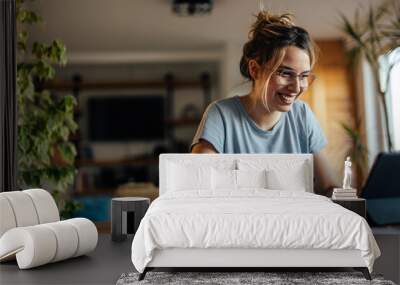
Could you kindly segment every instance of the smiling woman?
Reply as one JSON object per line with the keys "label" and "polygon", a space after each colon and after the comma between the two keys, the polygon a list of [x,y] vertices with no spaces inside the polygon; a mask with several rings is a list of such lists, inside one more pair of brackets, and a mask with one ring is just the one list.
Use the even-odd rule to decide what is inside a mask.
{"label": "smiling woman", "polygon": [[245,96],[228,98],[214,102],[207,108],[193,141],[192,148],[192,153],[312,153],[314,156],[316,184],[316,192],[329,195],[328,189],[338,184],[327,162],[325,151],[327,141],[319,124],[308,105],[297,98],[307,90],[315,78],[312,71],[315,61],[315,45],[306,30],[294,24],[290,15],[286,14],[278,16],[263,11],[258,14],[249,34],[249,41],[243,46],[243,55],[240,62],[240,68],[241,74],[252,82],[251,92]]}

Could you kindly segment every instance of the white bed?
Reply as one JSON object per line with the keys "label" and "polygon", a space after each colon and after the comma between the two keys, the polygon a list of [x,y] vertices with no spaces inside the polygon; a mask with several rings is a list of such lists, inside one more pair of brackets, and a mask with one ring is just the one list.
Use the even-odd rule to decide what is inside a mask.
{"label": "white bed", "polygon": [[313,194],[313,172],[312,155],[275,154],[271,155],[215,154],[211,155],[179,154],[165,154],[160,156],[160,197],[153,202],[142,221],[132,243],[132,261],[137,270],[142,273],[139,279],[143,279],[147,270],[157,267],[264,267],[352,267],[360,269],[368,279],[375,260],[381,254],[368,225],[362,217],[332,202],[328,198]]}

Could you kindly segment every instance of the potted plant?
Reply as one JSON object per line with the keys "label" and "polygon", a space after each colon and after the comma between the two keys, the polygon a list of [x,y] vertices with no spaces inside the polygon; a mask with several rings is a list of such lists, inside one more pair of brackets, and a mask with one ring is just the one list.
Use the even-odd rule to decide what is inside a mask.
{"label": "potted plant", "polygon": [[[380,80],[380,65],[379,61],[381,56],[389,53],[400,46],[400,2],[397,0],[389,0],[374,8],[371,3],[368,12],[364,17],[360,16],[361,8],[357,10],[353,22],[342,14],[342,29],[349,40],[350,48],[348,52],[353,63],[361,57],[365,58],[369,64],[372,70],[374,80],[375,90],[381,104],[384,118],[387,147],[390,152],[393,148],[392,138],[390,132],[386,93],[386,89]],[[385,83],[389,82],[389,77],[390,71],[396,63],[396,61],[388,66],[387,78]]]}
{"label": "potted plant", "polygon": [[74,164],[76,153],[75,146],[69,141],[70,135],[74,133],[77,128],[74,118],[74,108],[76,101],[73,96],[57,96],[42,88],[44,82],[53,78],[55,74],[54,64],[66,65],[66,47],[61,41],[55,40],[48,44],[35,41],[29,43],[27,27],[41,22],[42,20],[36,13],[27,9],[24,0],[17,0],[16,18],[17,22],[17,64],[16,85],[18,117],[17,121],[18,133],[17,137],[18,169],[18,184],[20,188],[44,187],[52,193],[64,218],[69,217],[78,205],[70,199],[67,190],[72,185],[76,171]]}

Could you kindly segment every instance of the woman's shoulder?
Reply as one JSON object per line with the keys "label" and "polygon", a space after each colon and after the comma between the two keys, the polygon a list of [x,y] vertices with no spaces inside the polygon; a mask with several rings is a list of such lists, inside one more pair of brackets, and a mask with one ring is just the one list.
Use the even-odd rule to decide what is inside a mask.
{"label": "woman's shoulder", "polygon": [[240,100],[238,96],[233,96],[235,97],[229,97],[216,100],[210,104],[214,104],[217,106],[221,108],[229,108],[227,109],[237,106],[238,99],[239,100]]}
{"label": "woman's shoulder", "polygon": [[236,95],[235,97],[231,97],[219,99],[214,101],[210,103],[206,110],[209,112],[218,112],[222,114],[227,114],[238,109],[238,101],[240,100]]}

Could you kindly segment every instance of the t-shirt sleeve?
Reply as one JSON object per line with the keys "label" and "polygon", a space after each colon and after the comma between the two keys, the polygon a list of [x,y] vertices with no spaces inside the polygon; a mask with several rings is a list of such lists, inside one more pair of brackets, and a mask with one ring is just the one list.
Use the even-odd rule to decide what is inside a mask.
{"label": "t-shirt sleeve", "polygon": [[321,151],[327,144],[327,140],[319,123],[309,106],[305,104],[306,113],[307,133],[308,148],[310,153],[317,153]]}
{"label": "t-shirt sleeve", "polygon": [[225,128],[221,112],[217,105],[213,103],[208,106],[208,107],[204,113],[201,121],[198,128],[191,145],[191,149],[196,144],[202,139],[206,140],[214,146],[218,153],[223,153],[224,140]]}

